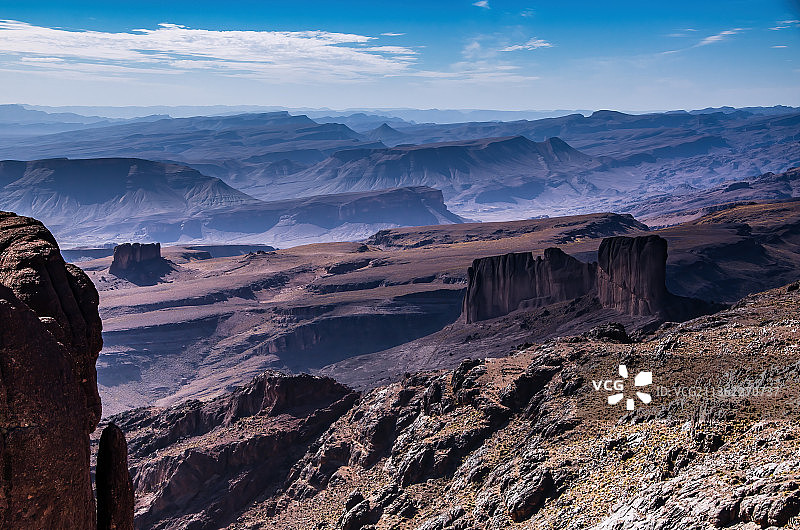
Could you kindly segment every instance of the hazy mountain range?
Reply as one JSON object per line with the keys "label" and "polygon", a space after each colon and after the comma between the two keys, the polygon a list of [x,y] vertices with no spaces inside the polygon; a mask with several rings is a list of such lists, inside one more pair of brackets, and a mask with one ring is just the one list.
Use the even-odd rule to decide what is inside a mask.
{"label": "hazy mountain range", "polygon": [[332,195],[268,202],[256,199],[229,186],[219,179],[206,176],[186,166],[135,159],[51,159],[28,162],[0,161],[0,209],[44,219],[65,246],[98,246],[123,241],[258,243],[266,241],[283,246],[318,241],[353,240],[367,237],[377,229],[401,226],[462,222],[460,218],[446,210],[440,191],[423,187],[414,187]]}
{"label": "hazy mountain range", "polygon": [[[93,183],[92,197],[77,197],[68,184],[49,189],[30,168],[19,182],[6,170],[0,207],[37,215],[63,235],[75,211],[83,222],[103,218],[107,224],[99,230],[74,229],[68,241],[81,244],[136,237],[172,241],[217,241],[231,230],[213,231],[218,214],[200,214],[200,210],[229,207],[227,200],[240,206],[330,194],[377,191],[391,188],[425,186],[441,190],[447,209],[458,216],[474,220],[493,221],[605,211],[641,211],[654,218],[661,213],[644,205],[653,197],[676,196],[712,189],[769,172],[778,173],[800,164],[800,111],[790,107],[738,109],[727,108],[632,115],[608,110],[533,120],[414,124],[401,118],[366,112],[312,118],[285,112],[178,118],[159,116],[108,123],[97,117],[50,113],[9,105],[0,110],[15,119],[64,126],[82,121],[74,130],[16,138],[0,135],[0,158],[23,160],[54,158],[136,158],[166,163],[171,168],[157,171],[193,176],[188,195],[163,193],[161,177],[130,178],[121,190],[121,174],[105,172],[109,163],[92,165],[82,162],[72,168]],[[361,221],[358,229],[343,228],[335,236],[351,239],[381,228],[412,222],[394,217],[389,223],[378,216]],[[282,243],[321,236],[339,221],[316,219],[313,229],[295,221],[292,235]],[[271,229],[246,223],[233,237],[252,242],[251,234],[264,234]],[[94,193],[115,198],[119,204],[94,199]],[[283,224],[266,244],[283,244],[274,237],[286,230]],[[69,163],[62,160],[57,180],[61,181]],[[195,173],[174,169],[177,164],[195,169]]]}

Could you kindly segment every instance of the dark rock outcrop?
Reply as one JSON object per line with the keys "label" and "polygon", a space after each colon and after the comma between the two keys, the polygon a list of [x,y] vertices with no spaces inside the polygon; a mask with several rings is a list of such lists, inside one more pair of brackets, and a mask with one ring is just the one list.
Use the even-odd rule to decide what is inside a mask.
{"label": "dark rock outcrop", "polygon": [[79,268],[64,263],[54,238],[41,222],[0,211],[0,397],[0,461],[3,471],[0,481],[0,528],[74,528],[87,529],[95,527],[95,503],[90,480],[89,455],[89,433],[94,430],[101,415],[101,407],[96,385],[95,361],[102,346],[101,325],[97,310],[98,295],[91,282]]}
{"label": "dark rock outcrop", "polygon": [[161,258],[160,247],[160,243],[145,244],[135,243],[125,243],[114,247],[113,261],[109,270],[113,274],[134,269],[140,264],[152,260],[158,260]]}
{"label": "dark rock outcrop", "polygon": [[594,288],[597,265],[584,263],[566,254],[558,248],[549,248],[544,251],[544,257],[534,258],[531,253],[513,253],[474,260],[468,271],[469,285],[464,299],[463,312],[468,323],[487,319],[507,314],[522,307],[538,307],[577,298],[586,294]]}
{"label": "dark rock outcrop", "polygon": [[602,239],[598,253],[598,263],[584,263],[555,248],[546,249],[543,257],[533,258],[531,253],[510,254],[479,259],[474,261],[468,272],[469,282],[463,305],[463,315],[468,323],[500,317],[518,309],[538,307],[576,299],[589,295],[597,298],[603,308],[613,309],[622,314],[638,317],[652,317],[662,320],[684,320],[712,311],[720,310],[723,306],[694,299],[676,296],[668,292],[665,281],[666,273],[667,241],[656,235],[636,237],[619,236]]}
{"label": "dark rock outcrop", "polygon": [[623,313],[640,316],[659,314],[668,304],[669,294],[665,284],[667,249],[667,240],[655,235],[639,237],[617,237],[603,239],[598,250],[598,260],[597,283],[598,297],[604,307],[612,307]]}
{"label": "dark rock outcrop", "polygon": [[134,494],[132,482],[128,468],[127,451],[127,445],[124,434],[115,424],[111,423],[104,429],[100,438],[95,476],[97,492],[97,530],[134,530]]}
{"label": "dark rock outcrop", "polygon": [[666,282],[667,240],[655,235],[637,237],[620,237],[606,238],[601,242],[598,252],[597,287],[598,298],[603,306],[615,309],[622,313],[637,316],[655,316],[662,320],[683,321],[703,314],[720,310],[725,306],[691,298],[677,296],[667,291]]}
{"label": "dark rock outcrop", "polygon": [[115,247],[112,264],[109,269],[109,273],[115,276],[126,279],[138,285],[151,285],[157,283],[167,274],[174,270],[173,263],[161,257],[160,248],[160,243],[143,244],[137,243],[125,243]]}

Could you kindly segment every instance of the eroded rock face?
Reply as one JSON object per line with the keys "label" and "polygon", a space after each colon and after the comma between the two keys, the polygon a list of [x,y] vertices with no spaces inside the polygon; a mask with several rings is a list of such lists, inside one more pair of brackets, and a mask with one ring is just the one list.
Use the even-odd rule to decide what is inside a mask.
{"label": "eroded rock face", "polygon": [[530,253],[509,254],[475,260],[469,271],[469,283],[463,306],[463,313],[468,323],[498,317],[522,308],[539,307],[587,296],[597,297],[602,307],[635,317],[653,317],[663,320],[685,320],[723,307],[698,300],[676,296],[668,292],[665,284],[667,251],[667,240],[655,235],[637,237],[618,236],[603,239],[598,252],[599,263],[583,263],[555,248],[545,249],[544,256],[534,259]]}
{"label": "eroded rock face", "polygon": [[209,402],[190,401],[168,409],[136,409],[113,418],[130,438],[131,469],[138,500],[136,520],[137,527],[148,528],[157,523],[159,528],[219,528],[228,523],[233,515],[260,495],[273,491],[282,484],[291,467],[306,451],[309,444],[352,406],[358,395],[332,379],[304,375],[290,376],[275,372],[266,372],[239,389]]}
{"label": "eroded rock face", "polygon": [[473,266],[468,269],[469,285],[465,296],[463,310],[468,323],[479,321],[507,314],[522,307],[538,307],[577,298],[586,294],[595,287],[596,265],[584,263],[566,254],[558,248],[547,248],[543,257],[534,258],[531,253],[515,253],[473,260]]}
{"label": "eroded rock face", "polygon": [[161,258],[160,247],[160,243],[145,244],[135,243],[125,243],[114,248],[113,261],[109,271],[114,274],[134,269],[139,264]]}
{"label": "eroded rock face", "polygon": [[658,236],[651,235],[642,237],[620,237],[606,238],[601,242],[598,252],[597,288],[600,301],[606,307],[612,307],[624,313],[638,316],[653,315],[662,312],[667,305],[669,296],[665,283],[667,251],[667,241]]}
{"label": "eroded rock face", "polygon": [[95,528],[95,506],[89,471],[89,433],[94,430],[101,415],[101,407],[96,385],[95,361],[102,346],[101,325],[97,310],[98,295],[91,282],[79,268],[64,263],[54,238],[41,222],[0,211],[0,397],[0,432],[2,436],[0,459],[4,472],[0,478],[0,528]]}

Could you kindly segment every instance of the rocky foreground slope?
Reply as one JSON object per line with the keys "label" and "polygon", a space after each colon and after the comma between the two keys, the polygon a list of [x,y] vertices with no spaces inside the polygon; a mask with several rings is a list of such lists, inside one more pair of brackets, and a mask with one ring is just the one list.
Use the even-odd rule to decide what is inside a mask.
{"label": "rocky foreground slope", "polygon": [[[400,381],[357,396],[330,379],[266,373],[244,387],[208,403],[190,402],[164,410],[138,409],[113,418],[129,436],[132,470],[137,490],[137,524],[142,528],[362,528],[457,529],[502,528],[763,528],[785,525],[800,512],[800,434],[797,399],[800,392],[800,320],[800,282],[748,297],[723,312],[667,327],[635,342],[617,325],[599,326],[588,333],[519,349],[508,358],[482,358],[480,350],[456,369],[408,374]],[[650,371],[652,383],[633,388],[634,373]],[[632,411],[625,401],[608,404],[617,391],[636,403]]]}

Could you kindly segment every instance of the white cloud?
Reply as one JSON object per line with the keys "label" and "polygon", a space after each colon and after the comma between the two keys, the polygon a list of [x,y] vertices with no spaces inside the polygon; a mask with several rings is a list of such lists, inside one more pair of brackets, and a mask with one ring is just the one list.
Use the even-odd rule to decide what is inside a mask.
{"label": "white cloud", "polygon": [[404,33],[399,33],[389,32],[385,32],[387,33],[382,33],[379,35],[383,36],[394,37],[407,35]]}
{"label": "white cloud", "polygon": [[20,58],[20,62],[41,63],[63,63],[65,59],[57,57],[24,57]]}
{"label": "white cloud", "polygon": [[771,47],[774,48],[778,49],[782,48],[788,48],[788,46],[786,45],[775,45]]}
{"label": "white cloud", "polygon": [[6,67],[12,64],[43,67],[62,61],[77,70],[129,71],[140,70],[150,73],[178,68],[185,70],[212,70],[222,74],[243,75],[292,81],[320,78],[331,80],[344,80],[389,75],[406,70],[415,60],[416,52],[409,48],[393,46],[363,47],[375,38],[363,35],[318,31],[224,31],[193,29],[175,24],[160,24],[157,29],[139,29],[128,32],[73,31],[39,26],[13,20],[0,20],[0,54],[16,58],[16,62],[3,61]]}
{"label": "white cloud", "polygon": [[[750,28],[732,28],[707,37],[691,46],[659,52],[657,55],[668,55],[680,53],[719,42],[727,39],[742,32],[746,31]],[[687,36],[689,35],[677,34],[671,34],[670,37],[678,37]],[[696,31],[695,29],[687,28],[680,31]]]}
{"label": "white cloud", "polygon": [[698,46],[703,46],[722,41],[723,40],[729,37],[737,34],[745,30],[745,28],[735,28],[723,31],[717,34],[709,36],[705,38],[696,45]]}
{"label": "white cloud", "polygon": [[490,9],[490,8],[488,0],[479,0],[471,4],[474,6],[486,9]]}
{"label": "white cloud", "polygon": [[486,54],[480,42],[476,39],[466,44],[462,50],[462,56],[468,59],[476,59]]}
{"label": "white cloud", "polygon": [[413,50],[407,47],[397,46],[376,46],[372,47],[363,48],[367,51],[371,51],[391,54],[396,55],[414,55],[415,53]]}
{"label": "white cloud", "polygon": [[779,21],[775,27],[770,27],[769,29],[774,31],[778,31],[786,29],[789,29],[793,27],[800,27],[800,20],[793,19],[791,20],[785,20]]}
{"label": "white cloud", "polygon": [[677,30],[673,33],[666,35],[669,37],[677,38],[681,37],[685,37],[689,36],[692,32],[697,32],[698,30],[691,28],[682,28],[684,29],[679,29]]}
{"label": "white cloud", "polygon": [[532,38],[526,42],[522,44],[512,45],[501,49],[500,51],[504,52],[508,52],[520,50],[533,50],[541,48],[549,48],[553,46],[552,43],[542,39]]}
{"label": "white cloud", "polygon": [[[480,35],[465,43],[459,61],[441,69],[422,69],[418,65],[421,46],[383,46],[377,37],[320,31],[288,32],[266,31],[222,31],[193,29],[175,24],[161,24],[153,29],[138,29],[125,32],[75,31],[38,26],[18,21],[0,20],[0,72],[16,73],[21,80],[27,76],[46,77],[93,86],[87,82],[116,83],[124,87],[140,86],[181,87],[181,75],[191,75],[211,87],[240,79],[259,81],[277,86],[293,83],[296,87],[307,86],[319,87],[329,83],[405,78],[417,88],[445,83],[448,88],[467,86],[521,86],[540,79],[526,68],[501,59],[500,49],[509,44],[505,37]],[[551,45],[539,39],[531,39],[518,49],[534,49]]]}
{"label": "white cloud", "polygon": [[446,72],[432,71],[421,71],[414,74],[414,76],[435,80],[453,82],[498,83],[517,83],[528,82],[540,79],[540,77],[521,73],[519,67],[512,65],[499,65],[485,61],[462,62],[451,64],[451,70]]}

